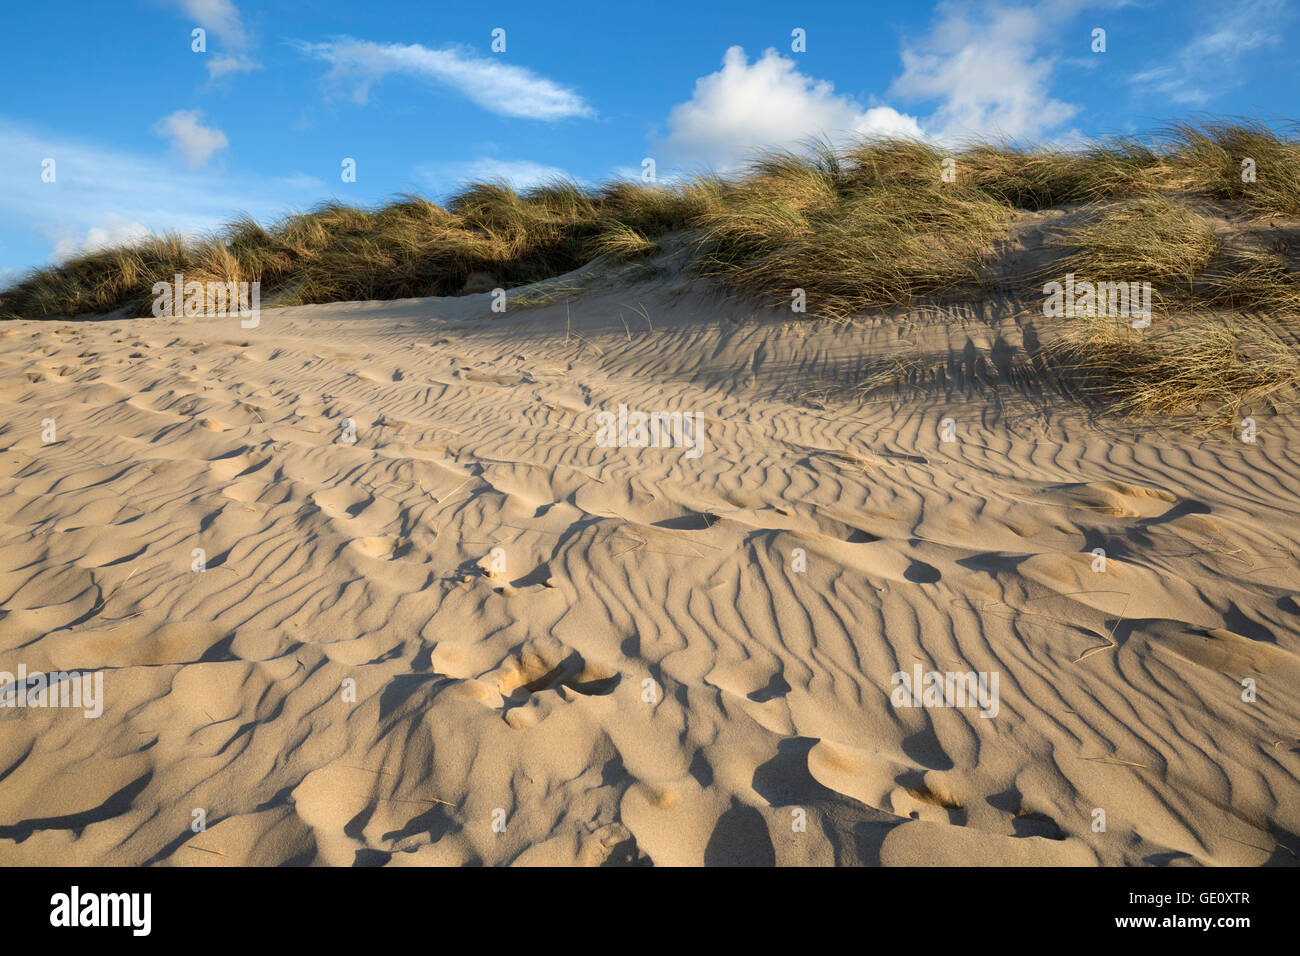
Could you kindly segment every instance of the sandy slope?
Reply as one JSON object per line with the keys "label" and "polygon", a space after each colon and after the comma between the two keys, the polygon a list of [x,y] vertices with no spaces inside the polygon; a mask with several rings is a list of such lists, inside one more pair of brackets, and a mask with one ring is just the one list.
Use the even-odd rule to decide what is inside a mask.
{"label": "sandy slope", "polygon": [[[0,863],[789,863],[876,862],[1293,864],[1300,849],[1300,670],[1295,542],[1300,504],[1297,419],[1261,416],[1258,443],[1093,422],[1022,364],[1044,321],[1001,301],[947,315],[905,314],[838,328],[780,318],[662,278],[492,317],[488,296],[275,309],[247,332],[233,318],[13,324],[0,329],[0,670],[103,669],[107,701],[99,720],[66,710],[0,710]],[[705,450],[597,448],[595,414],[618,407],[703,413]],[[893,672],[923,669],[998,672],[1001,710],[896,707],[889,698]],[[850,391],[888,356],[913,347],[944,358],[940,369],[864,405]],[[41,420],[53,417],[58,440],[42,444]],[[953,418],[957,442],[940,442],[942,418]],[[1257,680],[1258,701],[1240,700],[1245,677]],[[206,571],[191,572],[192,548],[206,550]],[[207,832],[190,831],[195,807],[206,811]],[[1091,570],[1095,547],[1109,555],[1105,573]],[[498,546],[507,569],[483,574]]]}

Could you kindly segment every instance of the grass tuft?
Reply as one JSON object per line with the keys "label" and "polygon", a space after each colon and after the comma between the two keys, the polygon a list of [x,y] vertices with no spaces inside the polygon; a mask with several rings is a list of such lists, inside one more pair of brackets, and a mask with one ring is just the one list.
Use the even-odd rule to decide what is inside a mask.
{"label": "grass tuft", "polygon": [[1045,360],[1060,368],[1085,396],[1100,404],[1106,411],[1126,417],[1190,414],[1211,425],[1232,424],[1243,407],[1293,391],[1300,383],[1300,360],[1290,347],[1263,331],[1238,328],[1222,322],[1207,321],[1135,337],[1124,327],[1106,319],[1083,322],[1069,331],[1063,340],[1045,348]]}
{"label": "grass tuft", "polygon": [[842,155],[816,143],[808,159],[789,152],[772,152],[759,158],[743,178],[726,186],[692,221],[699,234],[694,265],[699,274],[718,279],[732,289],[776,305],[789,305],[802,289],[810,313],[839,318],[868,308],[906,304],[920,296],[952,294],[984,284],[982,265],[1006,230],[1011,207],[983,193],[942,182],[939,154],[920,144],[895,141],[862,144]]}
{"label": "grass tuft", "polygon": [[1077,281],[1134,283],[1151,282],[1154,300],[1166,304],[1171,294],[1190,293],[1195,279],[1209,264],[1221,246],[1210,219],[1165,196],[1153,196],[1118,203],[1107,208],[1094,221],[1070,231],[1052,245],[1073,250],[1051,266],[1052,278],[1063,279],[1067,273],[1073,273]]}

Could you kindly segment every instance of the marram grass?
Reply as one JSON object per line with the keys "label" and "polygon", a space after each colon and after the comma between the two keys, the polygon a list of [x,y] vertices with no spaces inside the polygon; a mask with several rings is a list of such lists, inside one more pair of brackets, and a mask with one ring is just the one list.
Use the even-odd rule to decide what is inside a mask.
{"label": "marram grass", "polygon": [[[259,281],[264,303],[287,304],[459,294],[471,273],[490,272],[507,287],[553,278],[604,254],[626,259],[654,255],[658,236],[683,229],[694,235],[695,270],[764,301],[788,302],[795,288],[804,289],[810,314],[836,316],[867,308],[903,304],[923,296],[979,295],[986,285],[989,254],[1004,231],[1010,210],[1123,199],[1160,203],[1162,193],[1195,193],[1234,205],[1247,215],[1300,215],[1300,143],[1248,120],[1173,126],[1146,138],[1119,137],[1069,151],[1010,144],[974,144],[948,153],[928,144],[902,140],[865,141],[839,150],[821,143],[801,153],[770,151],[734,177],[707,176],[663,186],[618,181],[596,188],[559,180],[520,192],[501,182],[471,184],[443,206],[406,194],[375,210],[331,202],[267,225],[238,218],[213,235],[194,239],[165,234],[36,269],[0,293],[0,318],[70,317],[129,309],[147,312],[152,284],[180,273],[197,281]],[[1191,234],[1185,259],[1199,263],[1204,242]],[[1174,252],[1175,236],[1162,239],[1165,252]],[[1106,254],[1121,254],[1122,236]]]}
{"label": "marram grass", "polygon": [[[949,150],[908,140],[870,140],[839,148],[817,142],[800,152],[768,151],[735,176],[707,175],[663,185],[621,181],[594,188],[560,179],[521,192],[502,182],[472,183],[442,206],[410,194],[373,209],[333,202],[265,224],[240,217],[208,236],[157,235],[34,270],[0,292],[0,319],[63,318],[116,312],[149,313],[153,284],[183,273],[187,281],[259,282],[265,306],[462,294],[470,277],[486,275],[506,288],[557,278],[601,256],[645,263],[661,252],[661,237],[680,232],[688,269],[753,300],[784,307],[801,298],[809,315],[832,318],[929,299],[978,299],[992,287],[992,263],[1017,211],[1083,206],[1082,224],[1060,236],[1061,256],[1030,278],[1152,283],[1159,320],[1139,336],[1121,323],[1073,322],[1048,357],[1072,363],[1086,389],[1127,415],[1211,407],[1224,414],[1297,386],[1295,349],[1239,320],[1253,310],[1281,319],[1300,317],[1300,280],[1288,251],[1221,242],[1212,217],[1220,213],[1287,232],[1300,214],[1300,146],[1294,125],[1281,134],[1251,120],[1178,124],[1148,136],[1112,138],[1069,150],[980,142]],[[1190,326],[1163,321],[1172,309],[1215,313]],[[570,294],[538,291],[538,305]],[[1218,313],[1237,313],[1237,325]]]}

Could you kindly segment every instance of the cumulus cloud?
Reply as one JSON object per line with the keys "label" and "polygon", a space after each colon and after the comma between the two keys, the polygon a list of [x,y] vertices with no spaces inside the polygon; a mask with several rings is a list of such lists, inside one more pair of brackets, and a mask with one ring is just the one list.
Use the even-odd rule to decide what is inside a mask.
{"label": "cumulus cloud", "polygon": [[195,169],[203,165],[218,151],[228,147],[228,141],[224,133],[214,127],[203,126],[201,122],[202,111],[196,110],[179,110],[160,120],[154,127],[155,133],[169,140],[174,148],[182,155],[190,168]]}
{"label": "cumulus cloud", "polygon": [[431,49],[418,44],[378,43],[344,37],[328,42],[295,44],[303,54],[330,64],[327,81],[339,88],[348,88],[350,97],[360,105],[367,102],[371,85],[388,75],[404,75],[451,88],[486,110],[505,116],[544,120],[594,116],[594,111],[579,94],[525,68],[456,48]]}
{"label": "cumulus cloud", "polygon": [[[923,139],[943,145],[970,139],[1049,140],[1061,146],[1078,140],[1077,131],[1066,128],[1080,108],[1051,94],[1060,60],[1050,52],[1072,28],[1084,6],[1082,0],[1042,0],[1036,3],[997,2],[977,4],[961,0],[939,4],[924,34],[904,39],[900,49],[901,71],[882,96],[891,105],[863,104],[836,91],[830,82],[800,73],[794,60],[769,49],[752,64],[738,46],[727,50],[721,70],[698,79],[691,99],[674,107],[668,116],[665,135],[652,143],[668,163],[707,163],[725,171],[740,165],[756,149],[794,146],[816,135],[837,142],[856,136],[885,136]],[[1127,0],[1099,0],[1102,7],[1121,7]],[[1267,7],[1281,0],[1252,0]],[[1092,63],[1067,63],[1078,68]]]}
{"label": "cumulus cloud", "polygon": [[864,107],[848,96],[835,93],[833,84],[801,74],[793,60],[769,49],[751,65],[742,47],[734,46],[725,51],[722,69],[697,80],[691,99],[674,107],[667,117],[667,134],[656,146],[670,163],[706,163],[721,169],[735,168],[751,156],[755,149],[794,146],[812,137],[825,137],[835,141],[864,136],[922,137],[922,131],[916,119],[887,106]]}
{"label": "cumulus cloud", "polygon": [[56,239],[53,252],[53,261],[60,263],[72,257],[144,238],[149,234],[149,230],[144,224],[126,219],[110,212],[102,225],[93,226],[81,233],[62,236]]}
{"label": "cumulus cloud", "polygon": [[926,36],[904,43],[901,54],[904,70],[890,88],[890,95],[909,100],[938,102],[936,110],[923,121],[926,128],[936,139],[987,138],[1036,139],[1057,130],[1078,112],[1079,107],[1052,97],[1050,91],[1056,60],[1042,51],[1046,41],[1059,36],[1063,25],[1077,10],[1076,3],[1050,2],[1029,6],[947,4],[940,6],[940,16]]}

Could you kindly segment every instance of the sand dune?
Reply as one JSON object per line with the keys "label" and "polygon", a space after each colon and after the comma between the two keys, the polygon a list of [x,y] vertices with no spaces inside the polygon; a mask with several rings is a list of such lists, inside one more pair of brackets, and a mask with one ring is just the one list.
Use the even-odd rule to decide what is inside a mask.
{"label": "sand dune", "polygon": [[[11,864],[742,863],[1293,864],[1300,849],[1300,654],[1295,537],[1300,527],[1300,431],[1294,418],[1261,416],[1258,442],[1095,420],[1023,361],[1036,318],[1010,299],[831,326],[760,311],[663,273],[627,286],[584,270],[585,295],[493,315],[488,295],[266,310],[257,329],[214,318],[11,323],[0,329],[0,670],[104,672],[103,716],[58,709],[0,709],[0,862]],[[700,414],[700,457],[678,448],[600,447],[596,416],[627,409]],[[922,670],[998,674],[998,709],[896,706],[892,676]],[[860,402],[852,388],[892,355],[912,348],[947,357],[939,369]],[[1242,701],[1243,679],[1256,681],[1258,700]]]}

